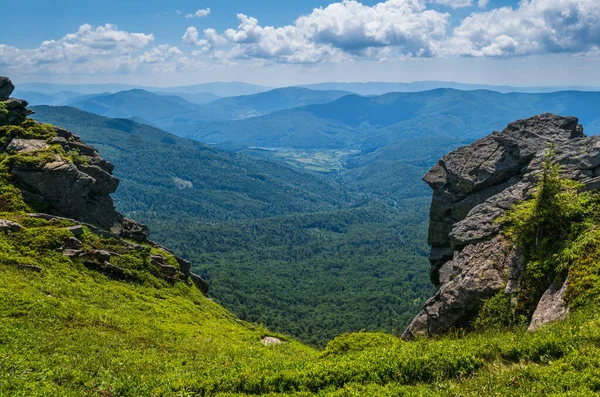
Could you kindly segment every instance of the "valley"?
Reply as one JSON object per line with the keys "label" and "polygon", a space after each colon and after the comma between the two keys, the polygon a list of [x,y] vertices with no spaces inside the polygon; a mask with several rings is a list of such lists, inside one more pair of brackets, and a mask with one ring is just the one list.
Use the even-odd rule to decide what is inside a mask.
{"label": "valley", "polygon": [[[597,93],[569,92],[549,94],[502,94],[485,91],[436,90],[419,93],[392,93],[377,97],[365,97],[334,91],[319,92],[285,89],[247,96],[219,99],[207,105],[214,117],[233,118],[229,121],[204,122],[203,130],[220,130],[219,134],[200,137],[197,133],[181,133],[194,124],[183,115],[197,112],[200,107],[175,96],[161,96],[141,90],[88,97],[84,109],[108,115],[120,115],[131,120],[102,117],[70,107],[34,106],[35,119],[67,127],[97,147],[104,156],[114,162],[122,184],[115,197],[118,208],[129,216],[150,225],[154,238],[195,263],[196,271],[211,282],[213,298],[241,318],[296,337],[311,345],[322,346],[338,334],[365,330],[395,333],[404,328],[432,291],[428,283],[426,234],[430,189],[420,180],[440,156],[502,126],[514,114],[528,115],[539,108],[576,109],[595,130]],[[232,120],[247,109],[261,109],[266,115]],[[161,125],[182,135],[178,137],[156,128]],[[323,104],[304,105],[305,101],[331,101]],[[288,132],[280,134],[277,125],[286,126]],[[135,122],[153,120],[154,126]],[[235,132],[225,138],[225,131]],[[165,118],[169,111],[177,114]]]}
{"label": "valley", "polygon": [[600,393],[600,0],[503,0],[117,1],[30,0],[5,3],[0,40],[0,397],[593,397]]}

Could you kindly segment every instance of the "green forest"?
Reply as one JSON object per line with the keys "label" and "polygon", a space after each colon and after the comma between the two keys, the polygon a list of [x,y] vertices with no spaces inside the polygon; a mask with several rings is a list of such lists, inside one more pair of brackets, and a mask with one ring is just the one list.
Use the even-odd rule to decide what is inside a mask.
{"label": "green forest", "polygon": [[[426,241],[428,194],[425,184],[399,194],[397,203],[391,198],[357,191],[335,178],[305,171],[282,164],[215,149],[201,143],[177,137],[153,127],[122,119],[110,119],[67,107],[36,106],[36,119],[65,127],[96,147],[104,157],[115,164],[115,174],[122,180],[115,197],[118,209],[128,216],[149,225],[154,239],[192,262],[195,270],[210,282],[211,297],[241,318],[293,336],[314,346],[322,346],[338,334],[363,330],[397,333],[407,325],[433,291],[429,279]],[[409,178],[418,179],[426,170],[425,163],[436,151],[421,150],[411,174],[399,172],[400,183],[408,183]],[[387,183],[373,179],[373,183]]]}

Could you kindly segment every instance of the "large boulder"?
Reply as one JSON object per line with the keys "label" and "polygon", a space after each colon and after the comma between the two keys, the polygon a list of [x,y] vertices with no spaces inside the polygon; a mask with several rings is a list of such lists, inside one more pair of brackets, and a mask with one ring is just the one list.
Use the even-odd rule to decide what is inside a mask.
{"label": "large boulder", "polygon": [[557,283],[556,279],[544,294],[543,294],[533,315],[531,323],[529,327],[529,331],[537,331],[545,324],[565,319],[569,311],[565,298],[568,283],[567,279],[564,283]]}
{"label": "large boulder", "polygon": [[14,90],[15,87],[9,78],[4,76],[0,76],[0,101],[6,101],[10,96]]}
{"label": "large boulder", "polygon": [[454,327],[464,327],[472,321],[484,300],[503,290],[512,295],[517,292],[524,261],[519,251],[501,236],[501,224],[496,220],[515,203],[530,196],[541,167],[544,155],[551,142],[555,144],[558,162],[562,165],[565,176],[581,181],[591,189],[600,187],[600,137],[586,138],[576,118],[545,114],[511,123],[501,132],[496,132],[469,145],[458,149],[443,157],[423,179],[434,190],[430,213],[429,243],[432,247],[430,256],[432,280],[438,291],[425,305],[423,310],[413,321],[404,333],[406,339],[419,335],[430,335],[442,333]]}

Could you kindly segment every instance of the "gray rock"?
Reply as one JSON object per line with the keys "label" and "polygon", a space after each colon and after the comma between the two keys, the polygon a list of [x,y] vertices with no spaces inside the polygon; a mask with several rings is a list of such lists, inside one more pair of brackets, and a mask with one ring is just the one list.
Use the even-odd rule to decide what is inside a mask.
{"label": "gray rock", "polygon": [[423,310],[413,321],[404,333],[402,338],[409,339],[418,336],[440,334],[454,327],[466,326],[474,317],[483,302],[505,288],[508,269],[520,254],[512,245],[499,235],[492,240],[469,245],[449,264],[444,265],[453,267],[453,273],[432,298],[425,303]]}
{"label": "gray rock", "polygon": [[33,271],[38,273],[42,272],[43,269],[41,267],[33,265],[19,264],[17,267],[21,269],[26,270]]}
{"label": "gray rock", "polygon": [[63,247],[65,249],[79,250],[82,246],[82,242],[76,238],[74,237],[70,237],[64,242]]}
{"label": "gray rock", "polygon": [[83,227],[80,225],[75,225],[77,226],[68,227],[67,230],[69,230],[75,237],[79,237],[83,235],[84,233]]}
{"label": "gray rock", "polygon": [[81,164],[76,167],[82,172],[94,178],[95,182],[93,185],[91,190],[93,194],[101,196],[105,196],[113,193],[117,190],[119,183],[119,179],[118,179],[98,166],[92,165]]}
{"label": "gray rock", "polygon": [[563,174],[567,177],[579,180],[589,189],[600,189],[600,137],[586,138],[576,118],[544,114],[532,118],[511,123],[501,132],[496,132],[467,146],[458,149],[443,157],[424,178],[433,191],[430,215],[429,242],[432,246],[430,258],[432,283],[439,289],[415,318],[404,334],[405,338],[442,333],[454,327],[464,327],[476,315],[483,301],[501,290],[516,296],[524,266],[523,254],[501,236],[501,224],[496,220],[516,203],[530,196],[534,185],[539,176],[545,152],[552,142],[556,145],[557,160],[563,167]]}
{"label": "gray rock", "polygon": [[208,295],[209,290],[209,286],[208,283],[199,276],[193,273],[190,273],[189,277],[190,277],[193,283],[204,295]]}
{"label": "gray rock", "polygon": [[175,256],[175,258],[177,261],[180,267],[180,271],[185,275],[189,275],[190,273],[191,267],[191,263],[188,261],[179,257]]}
{"label": "gray rock", "polygon": [[18,152],[27,152],[46,149],[50,147],[45,140],[33,139],[22,139],[16,138],[11,141],[7,147],[7,150],[10,150]]}
{"label": "gray rock", "polygon": [[18,232],[22,229],[21,225],[15,222],[0,219],[0,231],[3,232]]}
{"label": "gray rock", "polygon": [[279,339],[274,337],[270,337],[268,336],[261,339],[261,343],[266,346],[271,346],[278,345],[284,343]]}
{"label": "gray rock", "polygon": [[166,261],[165,258],[159,255],[151,255],[150,257],[150,261],[159,264],[165,264]]}
{"label": "gray rock", "polygon": [[35,113],[27,108],[28,103],[23,100],[11,98],[5,102],[6,112],[0,112],[0,126],[5,125],[16,125],[20,124],[25,120],[27,116]]}
{"label": "gray rock", "polygon": [[71,218],[97,226],[107,230],[122,223],[123,217],[114,208],[113,200],[108,194],[104,195],[96,192],[105,192],[105,187],[95,188],[97,180],[91,176],[82,172],[73,164],[57,156],[54,161],[44,164],[41,168],[17,166],[13,167],[11,171],[19,187],[28,192],[42,198],[49,212],[61,216]]}
{"label": "gray rock", "polygon": [[9,78],[4,76],[0,76],[0,101],[6,101],[10,96],[14,90],[15,88],[13,84]]}
{"label": "gray rock", "polygon": [[[565,296],[568,284],[568,280],[561,284],[555,281],[542,296],[534,313],[528,331],[537,331],[542,328],[545,324],[566,319],[569,312],[568,306],[565,300]],[[558,289],[557,285],[561,285],[561,289]]]}
{"label": "gray rock", "polygon": [[63,249],[62,252],[63,255],[69,258],[73,258],[80,257],[83,253],[84,252],[80,250],[68,249]]}
{"label": "gray rock", "polygon": [[120,234],[125,238],[130,238],[136,241],[141,242],[146,242],[149,235],[149,230],[147,226],[141,224],[130,219],[124,219],[121,223],[121,229]]}

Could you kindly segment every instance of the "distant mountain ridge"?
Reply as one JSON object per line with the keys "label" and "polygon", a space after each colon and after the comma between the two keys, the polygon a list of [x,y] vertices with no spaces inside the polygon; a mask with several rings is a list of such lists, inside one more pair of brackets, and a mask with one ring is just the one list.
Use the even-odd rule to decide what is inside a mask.
{"label": "distant mountain ridge", "polygon": [[258,85],[241,82],[212,82],[186,86],[160,87],[115,83],[105,84],[65,84],[43,83],[18,83],[19,90],[36,92],[44,94],[53,94],[60,91],[69,91],[82,94],[112,93],[134,89],[143,89],[151,92],[177,94],[210,94],[222,97],[229,97],[255,94],[278,88],[295,87],[307,88],[312,90],[341,91],[346,91],[361,95],[380,95],[391,92],[415,92],[426,91],[441,88],[451,88],[461,90],[489,90],[504,93],[516,92],[525,93],[544,93],[569,90],[584,91],[600,91],[600,87],[596,86],[534,86],[528,87],[501,85],[474,84],[446,81],[389,82],[329,82],[306,84],[300,84],[278,87]]}
{"label": "distant mountain ridge", "polygon": [[20,90],[25,91],[32,91],[45,94],[51,94],[62,91],[70,91],[81,94],[115,93],[121,91],[126,91],[134,89],[142,89],[153,92],[172,93],[197,94],[202,93],[215,95],[220,97],[246,95],[249,95],[270,90],[272,87],[261,86],[242,82],[213,82],[187,86],[165,87],[157,87],[127,84],[112,83],[106,84],[66,84],[44,83],[22,83],[18,84]]}
{"label": "distant mountain ridge", "polygon": [[315,90],[343,90],[353,92],[360,95],[381,95],[392,92],[414,92],[427,91],[441,88],[462,90],[466,91],[479,90],[484,90],[495,91],[501,93],[548,93],[562,91],[600,91],[600,87],[596,86],[533,86],[529,87],[501,85],[471,84],[454,82],[434,81],[419,81],[410,83],[400,82],[330,82],[302,85],[299,86]]}
{"label": "distant mountain ridge", "polygon": [[250,146],[315,148],[322,147],[333,148],[374,149],[401,139],[424,137],[443,137],[464,140],[479,138],[488,131],[501,128],[516,117],[524,118],[546,112],[573,114],[577,112],[591,134],[599,132],[596,128],[600,119],[600,93],[569,91],[545,94],[503,94],[492,91],[463,91],[451,89],[437,89],[414,93],[390,93],[373,97],[364,97],[356,95],[348,95],[329,103],[296,108],[248,119],[214,123],[202,123],[195,126],[191,123],[181,129],[182,136],[210,143],[237,142]]}
{"label": "distant mountain ridge", "polygon": [[[343,91],[318,91],[301,88],[290,87],[249,95],[226,98],[218,98],[203,104],[192,103],[177,95],[159,94],[144,90],[136,89],[114,93],[81,96],[62,101],[63,105],[73,106],[82,110],[109,117],[129,118],[134,117],[140,117],[161,127],[172,132],[177,133],[188,124],[235,120],[259,116],[282,110],[314,104],[321,104],[330,102],[350,94]],[[199,94],[182,94],[185,96],[197,98]]]}

